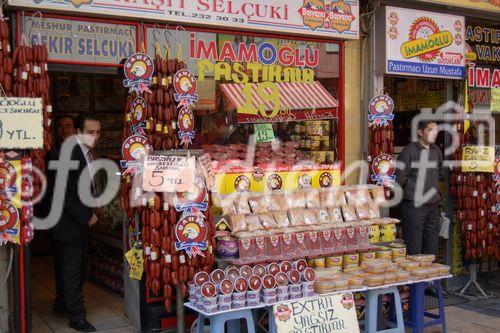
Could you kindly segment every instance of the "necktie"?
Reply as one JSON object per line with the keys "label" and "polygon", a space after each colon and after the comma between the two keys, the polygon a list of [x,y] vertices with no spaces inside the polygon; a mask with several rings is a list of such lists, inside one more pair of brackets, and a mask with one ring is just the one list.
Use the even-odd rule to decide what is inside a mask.
{"label": "necktie", "polygon": [[99,180],[97,176],[94,171],[93,166],[92,164],[94,160],[91,152],[90,149],[87,153],[87,158],[89,165],[88,164],[89,171],[91,178],[91,190],[93,197],[98,197],[100,193]]}

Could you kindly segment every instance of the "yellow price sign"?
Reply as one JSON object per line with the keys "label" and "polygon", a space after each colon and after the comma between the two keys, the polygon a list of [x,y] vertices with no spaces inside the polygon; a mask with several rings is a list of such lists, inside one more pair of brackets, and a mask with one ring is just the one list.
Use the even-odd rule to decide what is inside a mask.
{"label": "yellow price sign", "polygon": [[490,102],[491,112],[500,112],[500,87],[494,87],[492,88],[491,89],[491,97]]}
{"label": "yellow price sign", "polygon": [[[141,280],[143,275],[144,267],[143,259],[142,250],[136,249],[135,247],[129,251],[126,256],[128,261],[130,265],[130,269],[129,276],[132,279]],[[130,254],[128,253],[131,252]]]}
{"label": "yellow price sign", "polygon": [[260,104],[257,109],[253,104],[253,83],[245,83],[242,91],[244,95],[245,99],[244,105],[237,108],[237,112],[243,114],[258,115],[260,112],[260,115],[266,118],[273,118],[277,115],[280,110],[281,105],[279,95],[279,90],[276,84],[272,82],[265,82],[261,83],[256,83],[257,87],[256,92],[257,96],[264,102],[272,102],[274,106],[270,113],[267,113],[265,103]]}
{"label": "yellow price sign", "polygon": [[462,172],[485,172],[494,173],[495,147],[483,146],[467,146],[463,148],[462,157]]}

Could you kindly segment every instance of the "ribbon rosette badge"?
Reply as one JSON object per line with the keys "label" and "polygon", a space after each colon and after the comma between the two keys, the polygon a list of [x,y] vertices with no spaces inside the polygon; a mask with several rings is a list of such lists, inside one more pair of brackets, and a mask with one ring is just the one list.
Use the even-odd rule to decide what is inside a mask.
{"label": "ribbon rosette badge", "polygon": [[141,53],[137,53],[130,56],[126,61],[124,67],[124,73],[126,78],[124,81],[124,86],[129,89],[129,93],[135,92],[140,95],[143,92],[150,92],[149,87],[151,84],[151,78],[153,74],[154,69],[153,60],[149,55]]}
{"label": "ribbon rosette badge", "polygon": [[146,137],[138,135],[132,135],[127,138],[124,142],[122,146],[122,156],[121,167],[125,170],[124,174],[132,173],[136,173],[138,169],[142,167],[142,161],[146,156],[150,154],[153,150]]}
{"label": "ribbon rosette badge", "polygon": [[194,129],[195,121],[193,111],[188,107],[183,107],[180,111],[178,115],[178,120],[179,130],[178,134],[182,144],[191,144],[193,139],[195,135]]}
{"label": "ribbon rosette badge", "polygon": [[207,244],[206,239],[208,231],[208,227],[204,219],[203,215],[185,215],[177,222],[175,230],[177,241],[175,244],[176,251],[185,250],[189,257],[199,255],[204,257],[203,251],[207,249]]}
{"label": "ribbon rosette badge", "polygon": [[0,245],[5,244],[8,242],[16,243],[15,239],[19,233],[19,228],[15,228],[19,221],[19,214],[18,210],[15,206],[8,202],[5,211],[4,209],[0,221]]}
{"label": "ribbon rosette badge", "polygon": [[147,104],[143,97],[136,97],[132,102],[130,118],[132,124],[131,128],[133,133],[139,135],[144,134],[144,128],[146,123],[145,123],[147,116]]}
{"label": "ribbon rosette badge", "polygon": [[370,102],[369,107],[369,114],[368,118],[370,122],[370,126],[376,125],[381,126],[388,125],[388,122],[394,119],[393,109],[394,111],[394,103],[391,97],[384,95],[378,95],[373,98]]}
{"label": "ribbon rosette badge", "polygon": [[386,154],[380,154],[373,160],[372,167],[372,171],[373,173],[371,177],[374,182],[378,185],[383,186],[390,187],[396,178],[394,174],[395,172],[395,162],[394,158],[390,155]]}
{"label": "ribbon rosette badge", "polygon": [[197,89],[197,83],[195,78],[193,74],[188,70],[179,70],[174,76],[173,80],[175,93],[174,97],[176,102],[179,102],[179,106],[186,106],[190,104],[194,104],[198,100]]}

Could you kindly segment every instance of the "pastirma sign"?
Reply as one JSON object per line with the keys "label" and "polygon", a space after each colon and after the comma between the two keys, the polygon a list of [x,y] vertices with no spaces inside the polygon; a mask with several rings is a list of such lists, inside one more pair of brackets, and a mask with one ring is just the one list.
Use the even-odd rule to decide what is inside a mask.
{"label": "pastirma sign", "polygon": [[0,149],[36,149],[43,148],[43,111],[41,98],[0,98]]}
{"label": "pastirma sign", "polygon": [[483,146],[464,146],[462,152],[462,172],[487,172],[492,173],[494,172],[495,154],[495,147]]}
{"label": "pastirma sign", "polygon": [[333,332],[340,333],[359,333],[359,326],[356,313],[353,295],[351,292],[344,293],[327,296],[319,296],[315,298],[295,302],[293,301],[278,303],[273,306],[273,312],[277,330],[278,333],[291,333],[306,332],[329,333]]}
{"label": "pastirma sign", "polygon": [[183,156],[168,156],[148,155],[144,162],[143,183],[143,190],[149,192],[181,192],[190,191],[193,185],[195,166],[195,157],[188,158]]}

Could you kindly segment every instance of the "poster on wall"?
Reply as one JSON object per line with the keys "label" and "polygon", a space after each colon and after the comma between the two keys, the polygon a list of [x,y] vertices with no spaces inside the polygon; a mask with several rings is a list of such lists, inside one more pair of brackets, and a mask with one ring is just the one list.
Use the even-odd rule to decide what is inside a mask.
{"label": "poster on wall", "polygon": [[99,13],[101,15],[161,21],[173,21],[182,24],[199,24],[217,27],[241,28],[246,30],[265,31],[302,34],[334,38],[357,39],[359,34],[359,0],[308,0],[298,1],[276,0],[271,2],[267,0],[226,0],[210,1],[198,0],[188,1],[182,0],[137,2],[125,0],[70,0],[66,1],[54,0],[8,0],[10,6],[34,8],[38,10],[48,10],[93,14]]}
{"label": "poster on wall", "polygon": [[56,17],[33,17],[29,15],[25,15],[20,18],[25,29],[26,36],[31,36],[31,44],[37,43],[39,38],[47,48],[49,55],[49,61],[79,62],[102,64],[117,65],[124,59],[136,52],[137,42],[137,26],[132,24],[119,24],[78,19],[78,18],[71,19]]}
{"label": "poster on wall", "polygon": [[454,79],[463,79],[465,70],[465,60],[464,56],[465,44],[465,30],[464,17],[388,6],[385,9],[384,23],[385,31],[385,73],[413,76],[432,77]]}

